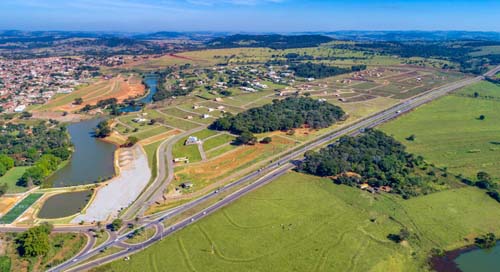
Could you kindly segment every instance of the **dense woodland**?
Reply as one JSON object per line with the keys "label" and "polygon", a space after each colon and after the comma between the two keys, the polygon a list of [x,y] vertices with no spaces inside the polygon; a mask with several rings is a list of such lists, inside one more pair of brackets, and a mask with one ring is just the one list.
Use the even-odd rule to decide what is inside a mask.
{"label": "dense woodland", "polygon": [[407,153],[404,146],[396,140],[380,131],[374,130],[369,130],[365,133],[356,137],[345,136],[340,139],[338,143],[322,149],[318,152],[311,151],[305,154],[305,159],[299,167],[299,171],[315,175],[332,178],[335,183],[353,186],[358,186],[365,182],[375,189],[384,186],[390,186],[392,191],[406,198],[432,192],[432,187],[430,183],[435,180],[430,177],[436,174],[431,171],[429,175],[425,174],[418,174],[418,167],[425,167],[423,158]]}
{"label": "dense woodland", "polygon": [[376,42],[359,42],[351,44],[339,44],[334,46],[334,48],[354,50],[394,56],[394,55],[406,58],[415,57],[442,59],[457,63],[460,67],[446,66],[441,68],[455,68],[466,73],[481,74],[487,71],[486,65],[496,65],[500,64],[500,54],[489,54],[475,57],[471,53],[478,51],[480,46],[489,46],[500,45],[499,41],[463,41],[459,42],[447,41],[429,41],[425,42],[419,41],[403,41],[399,42],[389,41],[378,41]]}
{"label": "dense woodland", "polygon": [[344,117],[345,113],[341,108],[325,102],[321,102],[307,97],[292,97],[282,100],[274,100],[272,104],[265,105],[261,107],[251,109],[236,115],[228,114],[214,122],[211,126],[212,129],[230,131],[236,134],[242,134],[243,132],[260,133],[282,130],[288,130],[306,125],[312,128],[316,129],[328,127]]}
{"label": "dense woodland", "polygon": [[290,66],[290,70],[294,71],[296,76],[307,78],[314,78],[318,79],[323,78],[330,77],[342,74],[351,73],[351,72],[365,70],[367,65],[357,65],[350,68],[346,68],[326,65],[324,64],[318,64],[310,62],[306,63],[300,63],[294,64]]}
{"label": "dense woodland", "polygon": [[15,124],[9,123],[1,130],[0,141],[0,165],[0,175],[3,169],[7,170],[15,166],[30,166],[19,182],[19,185],[25,186],[32,185],[39,185],[45,177],[49,176],[52,172],[56,170],[61,161],[67,160],[71,155],[71,142],[66,127],[54,121],[49,123],[41,122],[33,126],[29,126],[25,124]]}

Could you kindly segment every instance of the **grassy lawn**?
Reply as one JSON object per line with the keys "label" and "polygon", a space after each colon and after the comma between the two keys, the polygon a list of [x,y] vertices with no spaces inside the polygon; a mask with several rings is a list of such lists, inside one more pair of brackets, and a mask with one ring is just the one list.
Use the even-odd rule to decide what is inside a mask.
{"label": "grassy lawn", "polygon": [[192,145],[184,145],[185,142],[187,138],[187,136],[174,144],[172,152],[174,158],[186,157],[189,158],[189,159],[191,163],[201,161],[201,156],[199,152],[198,147],[196,144]]}
{"label": "grassy lawn", "polygon": [[125,242],[129,244],[137,244],[148,240],[152,237],[153,237],[156,232],[156,229],[154,228],[147,228],[131,238],[127,239]]}
{"label": "grassy lawn", "polygon": [[207,140],[203,143],[204,150],[207,151],[208,151],[215,148],[225,144],[233,142],[235,139],[235,137],[227,134],[221,134],[221,135],[211,138]]}
{"label": "grassy lawn", "polygon": [[24,174],[25,170],[30,167],[15,167],[11,169],[4,175],[5,176],[0,177],[0,184],[7,184],[8,186],[8,193],[18,193],[27,191],[28,189],[27,187],[17,186],[16,184],[20,177]]}
{"label": "grassy lawn", "polygon": [[161,125],[160,125],[153,127],[149,126],[149,128],[135,133],[130,134],[129,136],[134,136],[138,138],[140,140],[146,139],[154,136],[160,134],[170,131],[171,129]]}
{"label": "grassy lawn", "polygon": [[156,153],[158,148],[161,144],[163,141],[162,142],[161,140],[148,145],[147,145],[143,147],[147,155],[148,161],[148,163],[150,167],[150,169],[153,169],[153,165],[155,164],[156,160]]}
{"label": "grassy lawn", "polygon": [[1,218],[0,219],[0,224],[9,224],[16,220],[17,218],[42,196],[44,194],[38,193],[33,193],[29,195],[16,205]]}
{"label": "grassy lawn", "polygon": [[[129,262],[117,261],[94,270],[99,271],[266,271],[420,271],[428,269],[426,259],[431,248],[447,248],[460,246],[468,242],[464,238],[490,231],[500,232],[500,222],[496,219],[500,214],[500,205],[479,190],[469,187],[441,192],[404,201],[394,195],[372,195],[356,188],[334,185],[330,180],[294,173],[290,173],[262,188],[257,190],[199,222],[178,232],[140,253],[133,255]],[[410,229],[412,236],[407,243],[397,244],[388,240],[387,235],[398,232],[402,227]]]}
{"label": "grassy lawn", "polygon": [[[478,171],[486,171],[496,178],[500,178],[500,114],[500,101],[495,99],[474,98],[463,96],[477,91],[481,95],[495,96],[500,97],[500,88],[489,83],[481,83],[469,87],[453,95],[448,96],[421,107],[410,113],[382,126],[383,130],[387,133],[393,135],[400,141],[407,145],[410,152],[421,155],[428,161],[439,167],[447,167],[451,173],[464,175],[471,178],[475,176]],[[413,141],[404,140],[413,133],[417,138]],[[485,120],[478,120],[479,115],[485,115]]]}
{"label": "grassy lawn", "polygon": [[194,136],[201,140],[203,140],[209,137],[214,136],[218,134],[218,131],[206,129],[205,129],[198,132],[192,134],[191,136]]}
{"label": "grassy lawn", "polygon": [[109,233],[105,231],[101,232],[98,232],[98,233],[96,237],[96,241],[95,243],[94,248],[97,247],[105,242],[109,239]]}

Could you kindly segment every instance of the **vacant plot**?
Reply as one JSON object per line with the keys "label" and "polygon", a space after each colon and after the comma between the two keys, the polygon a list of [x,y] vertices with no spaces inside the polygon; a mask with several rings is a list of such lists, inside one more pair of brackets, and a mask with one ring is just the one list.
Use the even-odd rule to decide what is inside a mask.
{"label": "vacant plot", "polygon": [[236,138],[236,137],[226,134],[221,134],[217,136],[204,141],[203,146],[205,150],[205,151],[209,151],[215,148],[217,148],[223,145],[232,143]]}
{"label": "vacant plot", "polygon": [[[473,178],[478,171],[486,171],[496,178],[500,178],[500,116],[500,101],[493,99],[466,97],[477,91],[479,93],[500,96],[500,88],[488,83],[481,83],[462,90],[455,94],[439,99],[381,127],[385,132],[394,136],[408,146],[410,152],[421,155],[428,161],[435,164],[439,167],[447,167],[449,171],[455,174],[463,174],[468,177]],[[411,135],[415,135],[415,141],[404,140]],[[480,115],[484,115],[485,120],[480,120]]]}
{"label": "vacant plot", "polygon": [[259,144],[252,146],[240,146],[234,150],[209,161],[180,168],[176,173],[176,177],[178,181],[191,181],[194,185],[194,190],[199,190],[215,182],[218,182],[236,172],[245,169],[274,155],[276,155],[295,145],[295,142],[291,140],[279,137],[273,137],[272,143],[268,144]]}
{"label": "vacant plot", "polygon": [[[356,188],[335,185],[329,180],[295,173],[291,173],[252,193],[195,224],[184,229],[132,257],[130,262],[116,261],[95,271],[158,271],[162,270],[185,271],[417,271],[428,270],[426,260],[431,248],[448,248],[466,244],[464,237],[490,231],[500,232],[500,222],[494,219],[500,216],[500,205],[479,190],[470,187],[442,192],[405,201],[391,195],[372,195]],[[407,228],[413,237],[406,243],[398,244],[388,240],[387,235],[398,232],[402,228]]]}
{"label": "vacant plot", "polygon": [[33,193],[29,195],[16,205],[9,211],[3,216],[0,219],[0,224],[10,224],[13,222],[32,205],[41,197],[44,195],[40,193]]}
{"label": "vacant plot", "polygon": [[137,133],[133,133],[129,135],[132,136],[134,136],[138,138],[140,140],[149,139],[147,138],[153,137],[157,135],[166,133],[172,130],[162,125],[158,125],[158,126],[151,127],[148,129],[143,130]]}
{"label": "vacant plot", "polygon": [[28,167],[15,167],[11,169],[10,169],[4,176],[0,177],[0,184],[7,184],[8,188],[7,192],[10,193],[18,193],[22,192],[27,191],[28,187],[17,186],[16,184],[23,174]]}
{"label": "vacant plot", "polygon": [[[145,94],[145,87],[142,83],[141,79],[133,75],[127,77],[120,75],[109,80],[102,80],[85,87],[80,88],[69,94],[61,94],[51,100],[47,104],[40,108],[40,110],[71,111],[77,111],[84,107],[86,104],[93,105],[97,104],[97,101],[111,98],[115,98],[120,102],[130,97],[137,97]],[[82,98],[84,102],[79,105],[72,104],[76,98]]]}
{"label": "vacant plot", "polygon": [[174,144],[172,152],[174,158],[180,158],[187,157],[191,163],[201,161],[201,155],[199,152],[198,145],[196,144],[189,145],[185,145],[185,141],[186,141],[188,137],[185,137],[179,141]]}

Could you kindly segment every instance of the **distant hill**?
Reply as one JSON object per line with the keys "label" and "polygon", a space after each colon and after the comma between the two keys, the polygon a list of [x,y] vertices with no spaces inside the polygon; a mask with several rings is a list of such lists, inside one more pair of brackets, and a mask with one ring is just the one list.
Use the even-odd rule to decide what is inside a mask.
{"label": "distant hill", "polygon": [[238,34],[225,37],[215,38],[206,43],[206,46],[212,48],[224,48],[247,47],[267,47],[275,49],[299,48],[308,47],[315,47],[323,43],[329,42],[334,39],[323,35],[280,35],[276,34],[268,35],[248,35]]}
{"label": "distant hill", "polygon": [[498,32],[463,31],[336,31],[332,32],[325,32],[313,33],[316,34],[322,34],[341,40],[370,41],[446,41],[469,40],[496,41],[500,41],[500,33]]}

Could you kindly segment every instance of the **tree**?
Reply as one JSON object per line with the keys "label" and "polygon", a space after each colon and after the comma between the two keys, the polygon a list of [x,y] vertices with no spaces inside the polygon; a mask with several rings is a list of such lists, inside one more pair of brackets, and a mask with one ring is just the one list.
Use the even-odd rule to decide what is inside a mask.
{"label": "tree", "polygon": [[126,141],[123,145],[125,147],[131,147],[135,145],[139,140],[137,137],[133,136],[129,136]]}
{"label": "tree", "polygon": [[405,139],[409,141],[414,141],[416,137],[413,133],[411,136],[410,134],[410,136]]}
{"label": "tree", "polygon": [[75,105],[79,105],[83,104],[83,99],[80,97],[76,98],[75,97],[73,104]]}
{"label": "tree", "polygon": [[9,170],[14,167],[14,160],[10,157],[6,155],[2,154],[1,156],[0,154],[0,164],[3,164],[5,166],[6,170]]}
{"label": "tree", "polygon": [[236,138],[236,143],[241,145],[246,144],[252,145],[256,143],[257,139],[251,132],[246,131],[242,133],[241,134],[240,136]]}
{"label": "tree", "polygon": [[478,119],[482,121],[483,120],[485,120],[485,115],[480,115]]}
{"label": "tree", "polygon": [[108,228],[113,231],[117,231],[122,227],[123,223],[123,221],[122,220],[117,218],[118,219],[114,219],[110,225],[109,224]]}
{"label": "tree", "polygon": [[478,92],[474,92],[474,96],[475,98],[479,97],[479,93]]}
{"label": "tree", "polygon": [[32,257],[36,257],[46,255],[50,249],[49,236],[52,230],[52,226],[48,224],[42,224],[42,225],[28,229],[28,230],[18,235],[16,239],[17,247],[18,251],[21,256]]}
{"label": "tree", "polygon": [[32,117],[32,113],[26,111],[21,113],[21,118],[28,119]]}
{"label": "tree", "polygon": [[102,138],[108,137],[111,133],[111,128],[109,122],[106,120],[99,122],[96,128],[94,129],[95,137]]}
{"label": "tree", "polygon": [[268,144],[272,142],[272,138],[270,137],[266,137],[262,139],[261,142],[261,143],[266,144]]}
{"label": "tree", "polygon": [[390,234],[386,237],[389,239],[394,242],[399,243],[406,240],[410,237],[410,232],[406,229],[401,229],[399,233],[400,234]]}
{"label": "tree", "polygon": [[488,233],[484,235],[482,235],[480,236],[475,238],[475,244],[479,247],[485,249],[494,247],[496,244],[497,239],[494,233]]}
{"label": "tree", "polygon": [[0,186],[0,197],[4,195],[6,192],[7,194],[8,189],[8,185],[5,183],[1,185]]}
{"label": "tree", "polygon": [[492,179],[490,175],[487,172],[481,171],[479,172],[478,172],[476,176],[479,182],[480,181],[485,181],[490,182]]}

